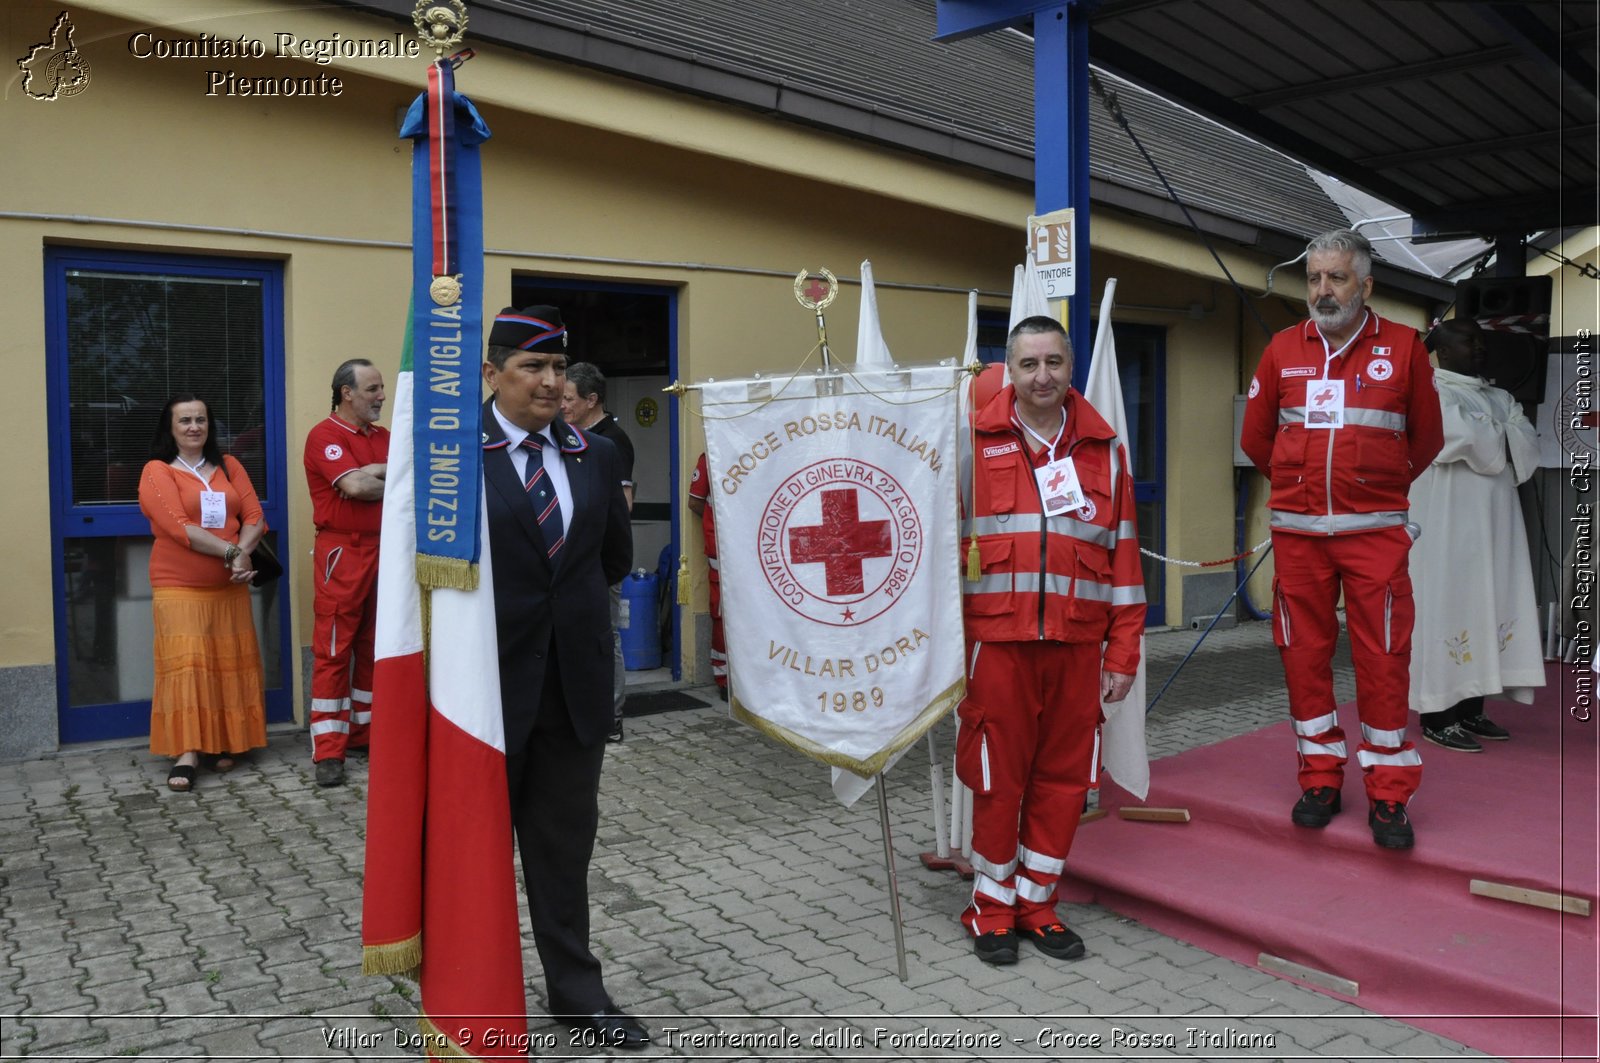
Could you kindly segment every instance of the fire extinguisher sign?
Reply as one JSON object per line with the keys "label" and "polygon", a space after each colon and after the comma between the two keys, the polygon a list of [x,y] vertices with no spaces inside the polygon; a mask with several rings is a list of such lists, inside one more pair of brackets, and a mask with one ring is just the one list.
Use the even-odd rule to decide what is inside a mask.
{"label": "fire extinguisher sign", "polygon": [[1065,299],[1075,294],[1075,211],[1068,208],[1051,212],[1041,216],[1029,216],[1028,223],[1030,245],[1037,268],[1049,299]]}

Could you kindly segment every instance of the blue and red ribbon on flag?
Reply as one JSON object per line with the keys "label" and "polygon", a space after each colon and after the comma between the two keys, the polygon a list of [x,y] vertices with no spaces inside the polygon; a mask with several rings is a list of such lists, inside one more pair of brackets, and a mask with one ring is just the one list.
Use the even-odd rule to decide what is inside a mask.
{"label": "blue and red ribbon on flag", "polygon": [[481,145],[492,134],[470,101],[454,89],[454,68],[470,51],[431,64],[426,91],[411,104],[399,136],[413,140],[413,333],[415,490],[418,578],[426,587],[476,587],[479,550],[479,500],[481,489],[481,420],[479,370],[483,348],[483,250]]}

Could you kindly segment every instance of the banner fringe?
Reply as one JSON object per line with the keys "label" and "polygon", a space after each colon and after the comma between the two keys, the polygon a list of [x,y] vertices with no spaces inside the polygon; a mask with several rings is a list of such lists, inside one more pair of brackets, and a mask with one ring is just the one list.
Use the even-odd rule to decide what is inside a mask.
{"label": "banner fringe", "polygon": [[422,960],[421,932],[401,941],[377,945],[367,945],[363,947],[362,964],[362,975],[400,975],[415,978]]}
{"label": "banner fringe", "polygon": [[919,740],[941,718],[956,707],[965,696],[966,682],[964,674],[954,684],[935,695],[923,709],[889,743],[865,760],[829,749],[755,714],[745,707],[735,693],[730,699],[730,715],[783,745],[815,760],[866,778],[879,774],[894,755]]}
{"label": "banner fringe", "polygon": [[464,1048],[424,1013],[418,1012],[418,1029],[425,1043],[428,1058],[435,1060],[479,1060],[481,1057]]}
{"label": "banner fringe", "polygon": [[415,562],[417,582],[423,586],[432,589],[448,588],[471,591],[479,588],[479,569],[477,565],[464,559],[419,554]]}

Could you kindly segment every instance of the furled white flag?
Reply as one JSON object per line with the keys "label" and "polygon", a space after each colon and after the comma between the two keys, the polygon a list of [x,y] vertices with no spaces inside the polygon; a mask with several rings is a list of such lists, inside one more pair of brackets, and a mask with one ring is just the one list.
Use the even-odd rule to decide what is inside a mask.
{"label": "furled white flag", "polygon": [[894,363],[883,336],[878,312],[874,278],[870,260],[864,260],[861,264],[861,302],[858,328],[855,364],[857,368],[888,368]]}
{"label": "furled white flag", "polygon": [[1053,316],[1042,278],[1039,272],[1032,248],[1027,251],[1025,264],[1015,266],[1008,332],[1025,318],[1035,316]]}
{"label": "furled white flag", "polygon": [[[1144,637],[1141,632],[1139,665],[1130,692],[1121,702],[1103,704],[1102,709],[1106,721],[1102,729],[1104,765],[1113,781],[1143,801],[1149,790],[1149,766],[1145,738],[1146,650]],[[1126,450],[1130,467],[1123,474],[1131,476],[1133,456],[1117,362],[1112,325],[1116,279],[1112,278],[1106,282],[1084,396],[1109,424]]]}
{"label": "furled white flag", "polygon": [[893,756],[914,743],[965,695],[956,513],[956,372],[951,366],[904,369],[857,369],[850,374],[705,383],[701,390],[716,513],[734,717],[808,756],[863,777],[879,774]]}

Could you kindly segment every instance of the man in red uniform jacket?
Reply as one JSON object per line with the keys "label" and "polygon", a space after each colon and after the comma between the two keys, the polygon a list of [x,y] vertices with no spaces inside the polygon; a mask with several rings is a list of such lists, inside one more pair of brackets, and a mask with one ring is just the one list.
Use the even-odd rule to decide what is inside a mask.
{"label": "man in red uniform jacket", "polygon": [[366,359],[350,359],[336,369],[332,384],[332,413],[309,431],[303,455],[316,529],[314,556],[314,605],[312,699],[310,724],[317,783],[325,787],[343,784],[346,750],[366,748],[371,712],[379,536],[389,439],[389,430],[376,425],[386,396],[381,372]]}
{"label": "man in red uniform jacket", "polygon": [[973,896],[962,917],[981,961],[996,964],[1016,962],[1019,936],[1054,958],[1077,959],[1085,952],[1081,938],[1063,925],[1055,910],[1055,893],[1089,789],[1098,774],[1102,698],[1115,703],[1127,695],[1136,673],[1146,610],[1131,476],[1124,447],[1098,412],[1071,386],[1071,345],[1060,323],[1045,316],[1020,321],[1007,340],[1008,385],[977,410],[961,478],[968,579],[962,585],[969,689],[960,709],[957,774],[973,792]]}
{"label": "man in red uniform jacket", "polygon": [[1249,388],[1240,446],[1272,486],[1269,504],[1277,572],[1274,588],[1274,635],[1282,658],[1298,751],[1301,794],[1291,820],[1301,827],[1323,828],[1339,810],[1347,749],[1333,694],[1331,660],[1339,626],[1336,608],[1342,588],[1355,665],[1361,738],[1356,755],[1364,774],[1373,840],[1384,848],[1406,849],[1415,841],[1406,805],[1420,782],[1421,757],[1406,733],[1413,598],[1408,571],[1407,488],[1441,450],[1443,439],[1440,405],[1425,347],[1414,329],[1382,319],[1365,304],[1372,291],[1370,244],[1356,232],[1338,229],[1311,240],[1307,255],[1307,304],[1312,319],[1272,337]]}
{"label": "man in red uniform jacket", "polygon": [[724,701],[728,696],[728,673],[725,638],[720,603],[720,577],[713,505],[710,500],[711,486],[708,472],[706,455],[702,452],[697,461],[688,490],[688,506],[691,512],[701,517],[703,524],[703,543],[708,566],[709,596],[709,608],[711,623],[710,648],[710,660],[713,678]]}

